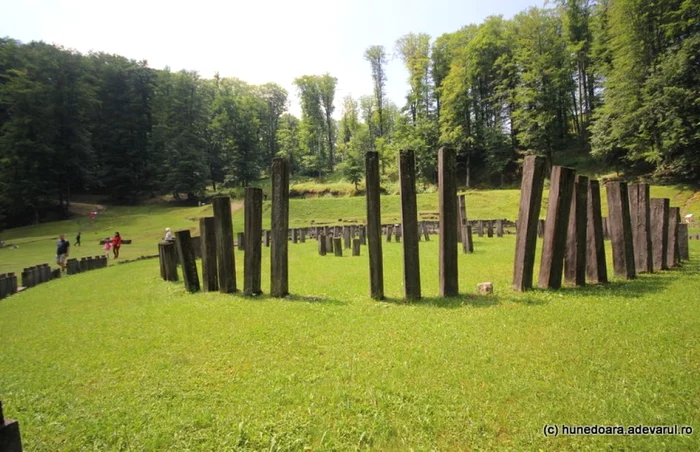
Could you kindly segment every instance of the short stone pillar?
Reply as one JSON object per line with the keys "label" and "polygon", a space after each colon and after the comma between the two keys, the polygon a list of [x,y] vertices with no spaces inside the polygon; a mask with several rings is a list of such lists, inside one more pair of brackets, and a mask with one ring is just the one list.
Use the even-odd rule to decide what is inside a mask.
{"label": "short stone pillar", "polygon": [[484,295],[493,294],[493,283],[491,282],[483,282],[485,283],[481,283],[477,284],[477,293],[481,295]]}

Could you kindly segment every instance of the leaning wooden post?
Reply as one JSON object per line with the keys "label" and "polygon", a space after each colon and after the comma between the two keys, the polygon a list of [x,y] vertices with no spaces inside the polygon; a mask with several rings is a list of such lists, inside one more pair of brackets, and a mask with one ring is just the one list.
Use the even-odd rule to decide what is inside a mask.
{"label": "leaning wooden post", "polygon": [[651,199],[650,203],[651,217],[651,228],[653,255],[652,260],[655,271],[664,270],[668,270],[669,266],[667,261],[668,247],[668,216],[670,200],[667,198]]}
{"label": "leaning wooden post", "polygon": [[191,236],[189,230],[181,230],[175,232],[177,253],[182,266],[183,276],[185,284],[186,290],[190,292],[196,292],[200,290],[200,286],[199,277],[197,271],[196,262],[191,243]]}
{"label": "leaning wooden post", "polygon": [[604,244],[603,226],[601,208],[600,189],[598,180],[590,180],[588,184],[588,190],[587,211],[588,221],[586,234],[587,238],[586,243],[587,252],[586,259],[586,275],[589,281],[595,283],[607,283],[607,268]]}
{"label": "leaning wooden post", "polygon": [[689,260],[689,242],[688,223],[680,223],[678,226],[677,240],[679,249],[679,258],[683,261]]}
{"label": "leaning wooden post", "polygon": [[440,219],[439,228],[439,292],[442,297],[454,296],[458,295],[458,279],[456,231],[457,219],[456,161],[454,150],[439,148],[438,156],[439,212]]}
{"label": "leaning wooden post", "polygon": [[628,187],[630,207],[630,214],[633,240],[634,258],[636,273],[653,272],[653,254],[651,236],[650,195],[650,191],[649,184],[633,184]]}
{"label": "leaning wooden post", "polygon": [[245,205],[244,209],[245,225],[244,224],[245,231],[244,236],[245,244],[244,267],[244,295],[251,295],[262,293],[261,286],[262,230],[262,212],[263,194],[262,189],[247,187],[245,190]]}
{"label": "leaning wooden post", "polygon": [[203,290],[206,292],[219,291],[217,268],[217,254],[216,231],[215,217],[204,217],[200,219],[200,242],[202,261],[202,268]]}
{"label": "leaning wooden post", "polygon": [[574,193],[572,197],[569,218],[565,257],[565,268],[564,273],[566,281],[577,286],[584,286],[586,274],[586,238],[588,198],[588,178],[584,176],[576,175]]}
{"label": "leaning wooden post", "polygon": [[272,176],[272,209],[271,216],[272,232],[271,255],[271,296],[276,297],[284,297],[289,293],[288,278],[288,238],[289,216],[289,165],[287,160],[283,158],[274,158],[272,162],[271,172]]}
{"label": "leaning wooden post", "polygon": [[544,158],[532,155],[525,157],[522,176],[520,204],[518,219],[518,227],[516,231],[516,246],[514,268],[513,288],[518,291],[524,291],[532,288],[539,216],[541,205],[544,180],[544,173],[545,163]]}
{"label": "leaning wooden post", "polygon": [[178,275],[177,270],[178,260],[175,242],[171,241],[163,241],[159,243],[159,255],[161,259],[162,278],[166,281],[178,281]]}
{"label": "leaning wooden post", "polygon": [[636,277],[634,254],[630,216],[629,201],[627,186],[626,182],[608,182],[606,187],[609,215],[609,226],[613,256],[614,271],[616,275],[628,279],[632,279]]}
{"label": "leaning wooden post", "polygon": [[5,420],[2,406],[2,402],[0,400],[0,452],[22,452],[21,436],[20,433],[19,424],[16,420],[6,419]]}
{"label": "leaning wooden post", "polygon": [[680,257],[678,239],[678,226],[680,223],[680,208],[676,207],[669,208],[668,233],[668,239],[667,262],[668,266],[671,268],[677,267],[680,262]]}
{"label": "leaning wooden post", "polygon": [[215,230],[217,245],[217,263],[219,286],[220,293],[233,293],[237,291],[235,262],[234,253],[233,229],[230,198],[227,196],[213,197],[212,203],[215,221]]}
{"label": "leaning wooden post", "polygon": [[381,216],[379,166],[379,157],[377,152],[367,152],[365,156],[366,173],[365,177],[366,183],[366,195],[367,223],[366,232],[368,247],[370,278],[370,293],[372,298],[376,300],[380,300],[384,299],[383,264],[381,236]]}
{"label": "leaning wooden post", "polygon": [[557,289],[561,287],[563,267],[563,260],[566,247],[566,241],[571,201],[574,191],[575,173],[573,169],[557,166],[552,168],[547,214],[545,222],[542,254],[538,284],[541,289]]}
{"label": "leaning wooden post", "polygon": [[[414,152],[410,150],[400,150],[399,160],[400,196],[402,222],[401,228],[403,235],[403,277],[405,297],[408,301],[421,299],[420,265],[419,254],[417,214],[417,203],[415,187],[415,165]],[[457,218],[452,218],[454,223]]]}
{"label": "leaning wooden post", "polygon": [[465,236],[466,232],[467,217],[466,206],[466,202],[465,195],[458,195],[458,211],[459,215],[458,226],[458,241],[463,244],[462,248],[464,253],[468,253],[468,246],[467,241]]}

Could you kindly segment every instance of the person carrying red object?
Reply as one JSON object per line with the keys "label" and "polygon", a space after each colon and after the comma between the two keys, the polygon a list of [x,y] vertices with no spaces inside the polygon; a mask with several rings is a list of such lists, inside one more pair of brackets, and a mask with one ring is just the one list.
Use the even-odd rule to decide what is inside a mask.
{"label": "person carrying red object", "polygon": [[112,239],[112,246],[113,254],[115,259],[119,257],[119,251],[122,241],[121,237],[119,233],[120,232],[116,232],[114,237]]}

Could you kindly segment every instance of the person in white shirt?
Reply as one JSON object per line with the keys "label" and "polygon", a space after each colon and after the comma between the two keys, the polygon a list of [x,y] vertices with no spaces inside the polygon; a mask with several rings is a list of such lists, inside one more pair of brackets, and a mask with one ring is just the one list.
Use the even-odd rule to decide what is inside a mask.
{"label": "person in white shirt", "polygon": [[170,241],[174,240],[174,238],[170,228],[168,227],[164,230],[166,230],[166,232],[164,240],[166,241]]}

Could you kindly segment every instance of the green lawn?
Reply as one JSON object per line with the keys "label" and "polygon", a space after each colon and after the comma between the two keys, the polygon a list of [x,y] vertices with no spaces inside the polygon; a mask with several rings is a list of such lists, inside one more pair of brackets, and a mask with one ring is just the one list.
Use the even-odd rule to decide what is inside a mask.
{"label": "green lawn", "polygon": [[[514,236],[475,239],[476,254],[460,256],[460,291],[466,295],[449,299],[437,298],[437,240],[420,243],[423,301],[408,305],[401,302],[401,244],[384,244],[387,302],[369,300],[366,246],[361,257],[317,256],[315,241],[290,246],[290,299],[213,294],[187,294],[182,283],[161,282],[156,260],[143,261],[61,279],[0,301],[0,395],[7,417],[20,419],[26,450],[103,450],[358,449],[587,449],[698,450],[699,436],[617,436],[544,438],[543,424],[692,425],[697,431],[700,408],[700,311],[696,308],[700,291],[700,245],[691,241],[692,260],[681,269],[600,286],[518,294],[510,290]],[[477,282],[494,281],[495,296],[473,296]],[[269,290],[269,249],[263,248],[263,290]],[[242,270],[242,253],[236,252],[237,268]]]}

